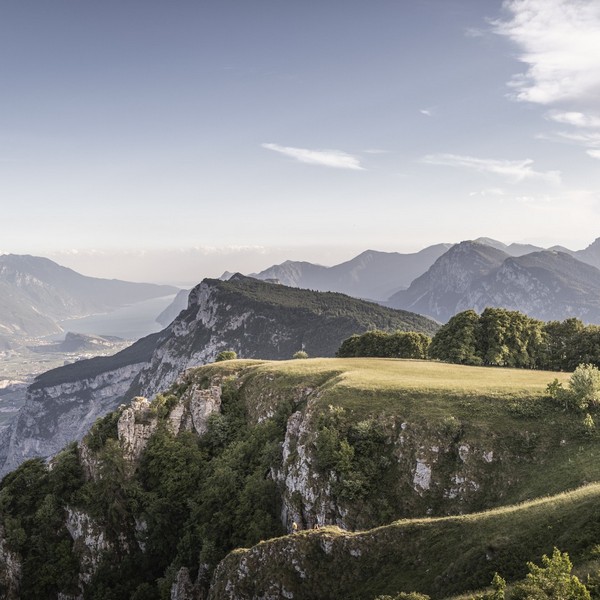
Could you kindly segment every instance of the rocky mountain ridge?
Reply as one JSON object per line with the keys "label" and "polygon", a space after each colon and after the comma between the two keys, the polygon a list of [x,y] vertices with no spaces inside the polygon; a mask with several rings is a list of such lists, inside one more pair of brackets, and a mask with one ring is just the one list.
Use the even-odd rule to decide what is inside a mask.
{"label": "rocky mountain ridge", "polygon": [[374,327],[387,330],[413,330],[432,333],[438,328],[433,321],[405,311],[398,311],[338,294],[314,292],[275,285],[237,275],[228,281],[205,280],[190,292],[188,306],[164,331],[145,337],[116,355],[82,361],[50,371],[38,377],[28,389],[26,402],[9,428],[0,434],[0,472],[6,473],[28,458],[53,455],[69,441],[80,438],[96,419],[117,406],[122,401],[138,395],[151,397],[170,386],[185,369],[213,361],[220,351],[232,349],[243,358],[289,359],[296,351],[303,349],[313,356],[333,356],[344,338]]}

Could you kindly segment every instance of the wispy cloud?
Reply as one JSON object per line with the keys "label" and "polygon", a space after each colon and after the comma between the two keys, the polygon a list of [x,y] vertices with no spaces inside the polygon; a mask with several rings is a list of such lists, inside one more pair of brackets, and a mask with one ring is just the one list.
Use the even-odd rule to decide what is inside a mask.
{"label": "wispy cloud", "polygon": [[558,184],[561,180],[559,171],[552,171],[542,172],[536,171],[532,168],[533,162],[531,159],[517,161],[493,159],[485,159],[468,156],[441,153],[428,155],[422,158],[421,162],[428,164],[456,167],[469,169],[484,173],[490,173],[505,177],[511,181],[516,183],[528,179],[533,179],[544,180],[548,182]]}
{"label": "wispy cloud", "polygon": [[291,157],[301,162],[308,164],[337,168],[355,170],[364,170],[358,158],[342,151],[336,150],[315,150],[283,146],[272,143],[263,143],[262,147]]}
{"label": "wispy cloud", "polygon": [[419,111],[422,115],[430,117],[433,116],[433,111],[430,109],[420,109]]}
{"label": "wispy cloud", "polygon": [[600,128],[600,116],[593,114],[585,114],[581,112],[572,111],[568,112],[552,111],[545,116],[551,120],[563,124],[569,125],[580,128]]}
{"label": "wispy cloud", "polygon": [[588,149],[587,152],[588,155],[593,158],[600,160],[600,149]]}
{"label": "wispy cloud", "polygon": [[596,98],[600,90],[600,0],[505,0],[503,7],[511,13],[510,20],[498,20],[491,22],[495,33],[505,36],[517,45],[521,52],[517,58],[528,67],[525,72],[514,77],[510,84],[515,89],[514,96],[517,100],[547,105],[560,101],[571,100],[583,101]]}

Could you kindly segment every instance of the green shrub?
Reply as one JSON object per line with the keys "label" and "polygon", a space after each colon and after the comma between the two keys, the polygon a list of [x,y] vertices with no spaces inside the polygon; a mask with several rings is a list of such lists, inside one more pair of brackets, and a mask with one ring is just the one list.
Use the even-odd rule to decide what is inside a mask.
{"label": "green shrub", "polygon": [[221,351],[217,356],[215,360],[215,362],[219,362],[238,359],[237,358],[237,353],[234,351],[228,350],[230,351]]}

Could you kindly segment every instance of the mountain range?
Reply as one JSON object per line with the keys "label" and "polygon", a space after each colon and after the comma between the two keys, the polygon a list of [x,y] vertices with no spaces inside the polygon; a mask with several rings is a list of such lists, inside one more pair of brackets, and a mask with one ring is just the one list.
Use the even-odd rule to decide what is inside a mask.
{"label": "mountain range", "polygon": [[87,277],[45,258],[23,255],[0,255],[0,341],[16,337],[38,337],[62,332],[59,321],[92,314],[108,312],[118,307],[146,300],[175,294],[179,289],[171,286]]}
{"label": "mountain range", "polygon": [[445,322],[458,312],[469,309],[481,312],[487,307],[500,307],[519,311],[543,320],[561,320],[575,316],[586,322],[600,323],[600,270],[575,258],[572,254],[554,250],[543,250],[512,257],[502,250],[484,243],[467,241],[456,245],[436,261],[428,271],[414,281],[408,289],[399,291],[389,299],[387,305],[414,311]]}
{"label": "mountain range", "polygon": [[323,291],[335,291],[356,297],[374,300],[386,300],[397,290],[408,287],[413,280],[428,269],[435,261],[450,248],[452,244],[438,244],[426,248],[416,253],[405,254],[394,252],[383,252],[368,250],[350,260],[334,266],[328,267],[300,261],[286,261],[250,276],[264,280],[276,280],[285,285]]}
{"label": "mountain range", "polygon": [[351,260],[332,267],[325,267],[305,262],[287,261],[250,276],[261,279],[278,281],[296,287],[342,291],[350,295],[371,298],[385,305],[416,312],[444,322],[458,312],[470,308],[481,311],[488,306],[497,306],[521,311],[538,318],[547,320],[577,317],[587,322],[600,323],[600,305],[598,301],[600,286],[600,238],[583,250],[573,251],[558,245],[548,249],[529,244],[506,244],[490,238],[483,237],[457,244],[437,244],[414,254],[404,254],[367,251]]}

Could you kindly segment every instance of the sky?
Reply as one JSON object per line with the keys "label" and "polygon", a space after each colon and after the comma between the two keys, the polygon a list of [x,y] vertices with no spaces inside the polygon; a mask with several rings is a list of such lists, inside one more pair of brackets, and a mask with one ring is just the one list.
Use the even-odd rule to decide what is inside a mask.
{"label": "sky", "polygon": [[600,0],[331,0],[298,2],[294,0],[1,0],[0,11],[0,252],[46,256],[88,275],[189,284],[226,270],[250,272],[290,258],[334,265],[367,249],[412,252],[431,244],[488,236],[504,241],[584,248],[600,235]]}

